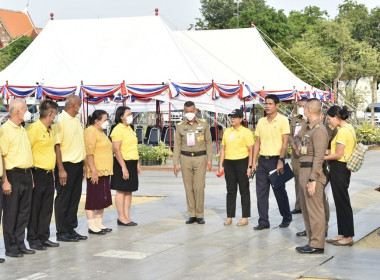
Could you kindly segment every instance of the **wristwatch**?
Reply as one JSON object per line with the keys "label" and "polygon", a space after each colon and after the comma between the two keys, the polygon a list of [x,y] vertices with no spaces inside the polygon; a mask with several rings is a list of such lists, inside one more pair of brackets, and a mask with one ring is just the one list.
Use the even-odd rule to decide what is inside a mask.
{"label": "wristwatch", "polygon": [[307,180],[310,182],[314,182],[316,180],[311,179]]}
{"label": "wristwatch", "polygon": [[251,164],[249,167],[248,165],[248,169],[252,169],[252,168]]}

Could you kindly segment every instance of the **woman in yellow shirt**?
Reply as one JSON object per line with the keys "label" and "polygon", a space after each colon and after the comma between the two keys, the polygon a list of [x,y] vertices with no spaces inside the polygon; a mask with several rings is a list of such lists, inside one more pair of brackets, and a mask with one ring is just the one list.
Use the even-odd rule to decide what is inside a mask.
{"label": "woman in yellow shirt", "polygon": [[115,154],[114,165],[114,174],[111,178],[111,189],[117,190],[115,202],[118,213],[117,224],[123,226],[134,226],[138,225],[130,219],[130,210],[133,192],[138,190],[138,175],[141,171],[139,161],[138,149],[137,147],[138,141],[135,132],[131,129],[130,125],[133,121],[133,117],[129,107],[122,106],[117,108],[115,115],[115,121],[116,125],[112,131],[110,136],[112,140],[113,148]]}
{"label": "woman in yellow shirt", "polygon": [[95,110],[88,118],[88,127],[84,133],[86,152],[87,178],[87,187],[85,208],[88,221],[88,232],[91,234],[104,234],[113,230],[102,225],[102,220],[104,209],[113,204],[110,189],[110,177],[113,173],[113,165],[112,144],[103,131],[103,129],[107,129],[109,125],[107,112],[100,110]]}
{"label": "woman in yellow shirt", "polygon": [[335,237],[326,241],[338,246],[351,246],[354,242],[353,238],[354,234],[353,212],[350,201],[348,190],[350,182],[351,173],[346,166],[348,160],[352,154],[355,147],[356,138],[354,128],[346,121],[349,117],[349,113],[346,106],[341,107],[337,106],[332,106],[327,112],[327,118],[329,122],[334,128],[338,128],[338,132],[331,142],[331,154],[326,156],[325,159],[330,161],[330,181],[336,209],[338,231],[338,235]]}
{"label": "woman in yellow shirt", "polygon": [[226,201],[227,211],[227,218],[223,225],[230,226],[235,215],[237,190],[239,184],[239,189],[241,198],[242,212],[242,220],[236,224],[239,226],[244,226],[248,225],[248,219],[250,216],[250,201],[249,178],[252,173],[252,151],[254,143],[253,133],[248,129],[242,126],[243,114],[242,110],[236,109],[231,114],[231,127],[227,129],[223,135],[220,156],[218,172],[220,173],[224,171],[227,191]]}

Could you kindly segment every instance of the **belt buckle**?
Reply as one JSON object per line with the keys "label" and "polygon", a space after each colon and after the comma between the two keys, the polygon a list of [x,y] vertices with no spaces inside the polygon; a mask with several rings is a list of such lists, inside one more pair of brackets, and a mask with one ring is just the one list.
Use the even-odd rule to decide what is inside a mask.
{"label": "belt buckle", "polygon": [[191,156],[194,157],[194,152],[191,152]]}
{"label": "belt buckle", "polygon": [[265,156],[264,158],[268,160],[269,158],[270,160],[270,156]]}

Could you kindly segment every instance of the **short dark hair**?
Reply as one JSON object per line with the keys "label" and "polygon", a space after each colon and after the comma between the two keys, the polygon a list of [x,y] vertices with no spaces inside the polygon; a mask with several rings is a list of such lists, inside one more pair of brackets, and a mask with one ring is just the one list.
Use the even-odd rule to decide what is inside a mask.
{"label": "short dark hair", "polygon": [[88,116],[88,125],[93,125],[95,123],[95,119],[96,120],[100,121],[103,117],[105,115],[107,115],[108,118],[108,113],[106,111],[102,110],[95,110],[92,114]]}
{"label": "short dark hair", "polygon": [[126,106],[121,106],[117,108],[115,115],[115,124],[118,124],[122,122],[121,119],[121,118],[124,114],[126,110],[130,110],[130,108]]}
{"label": "short dark hair", "polygon": [[195,106],[194,102],[192,101],[188,101],[184,103],[184,107],[188,107]]}
{"label": "short dark hair", "polygon": [[279,98],[278,96],[273,94],[270,94],[265,97],[265,102],[268,98],[269,99],[273,100],[275,104],[281,103],[280,102]]}
{"label": "short dark hair", "polygon": [[343,106],[342,109],[340,106],[334,105],[328,109],[327,114],[328,115],[331,117],[335,117],[336,116],[341,119],[344,120],[348,119],[350,115],[351,112],[349,112],[347,106]]}
{"label": "short dark hair", "polygon": [[46,100],[42,101],[39,107],[40,118],[44,118],[48,116],[49,113],[53,112],[53,110],[57,110],[58,112],[58,105],[55,101],[49,100]]}

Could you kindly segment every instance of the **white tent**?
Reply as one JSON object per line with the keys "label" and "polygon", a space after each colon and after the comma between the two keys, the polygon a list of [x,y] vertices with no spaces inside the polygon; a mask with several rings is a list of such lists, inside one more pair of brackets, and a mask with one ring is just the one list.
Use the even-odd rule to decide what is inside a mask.
{"label": "white tent", "polygon": [[[5,84],[21,86],[32,86],[38,83],[46,86],[57,87],[79,86],[83,80],[84,85],[98,85],[121,84],[124,80],[126,84],[156,84],[172,82],[181,83],[206,83],[235,84],[244,82],[252,91],[261,90],[263,86],[267,90],[311,90],[310,86],[303,82],[288,70],[277,58],[266,45],[255,28],[209,31],[171,31],[159,16],[146,17],[73,20],[51,20],[41,33],[27,49],[8,67],[0,73],[0,86]],[[221,98],[213,100],[208,92],[193,98],[199,108],[219,112],[228,112],[240,105],[241,101],[237,96],[227,99]],[[166,101],[170,100],[169,96],[166,92],[152,98]],[[190,98],[180,94],[176,98],[180,103]]]}

